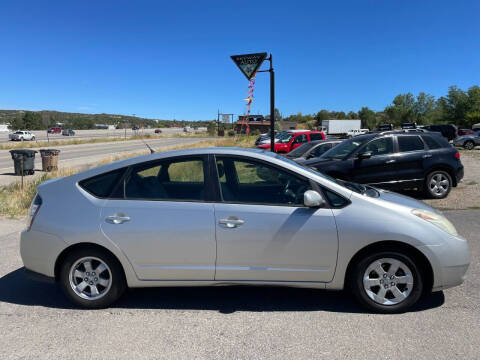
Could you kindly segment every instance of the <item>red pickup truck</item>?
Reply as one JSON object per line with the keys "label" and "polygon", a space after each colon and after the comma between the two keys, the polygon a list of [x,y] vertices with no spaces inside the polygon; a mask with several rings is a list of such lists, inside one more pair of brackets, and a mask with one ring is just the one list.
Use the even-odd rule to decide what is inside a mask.
{"label": "red pickup truck", "polygon": [[[288,132],[281,136],[275,144],[274,147],[274,151],[278,153],[287,153],[307,142],[318,140],[325,140],[326,138],[325,134],[320,131],[307,131],[295,132]],[[270,149],[270,143],[256,146],[261,149]]]}

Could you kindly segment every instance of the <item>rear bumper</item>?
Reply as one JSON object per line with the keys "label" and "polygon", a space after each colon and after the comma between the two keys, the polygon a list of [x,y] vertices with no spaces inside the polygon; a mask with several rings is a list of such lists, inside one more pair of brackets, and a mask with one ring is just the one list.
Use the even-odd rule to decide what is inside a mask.
{"label": "rear bumper", "polygon": [[463,179],[464,175],[464,169],[463,164],[461,167],[457,169],[455,176],[455,181],[456,179],[454,186],[455,186]]}

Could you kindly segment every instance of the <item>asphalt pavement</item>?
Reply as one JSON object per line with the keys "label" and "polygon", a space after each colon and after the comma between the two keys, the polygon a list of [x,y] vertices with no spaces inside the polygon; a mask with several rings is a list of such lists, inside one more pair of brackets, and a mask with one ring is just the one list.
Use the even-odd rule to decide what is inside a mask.
{"label": "asphalt pavement", "polygon": [[144,289],[130,290],[114,307],[104,310],[82,310],[73,308],[54,285],[33,282],[24,278],[19,251],[19,231],[24,225],[22,220],[0,219],[0,358],[5,359],[154,359],[312,359],[317,358],[342,359],[480,359],[480,211],[475,210],[444,212],[461,234],[468,239],[472,253],[472,261],[466,282],[461,286],[431,295],[408,313],[397,315],[382,315],[367,313],[345,293],[316,290],[269,287],[229,287]]}

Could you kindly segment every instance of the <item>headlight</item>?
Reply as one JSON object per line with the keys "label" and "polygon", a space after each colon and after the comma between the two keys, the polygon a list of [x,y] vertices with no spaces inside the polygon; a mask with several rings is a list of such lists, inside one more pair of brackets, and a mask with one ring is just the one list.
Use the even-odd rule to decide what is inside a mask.
{"label": "headlight", "polygon": [[427,210],[421,209],[412,209],[412,214],[417,216],[424,220],[429,222],[446,232],[453,236],[459,236],[454,226],[447,218],[440,214],[435,213]]}

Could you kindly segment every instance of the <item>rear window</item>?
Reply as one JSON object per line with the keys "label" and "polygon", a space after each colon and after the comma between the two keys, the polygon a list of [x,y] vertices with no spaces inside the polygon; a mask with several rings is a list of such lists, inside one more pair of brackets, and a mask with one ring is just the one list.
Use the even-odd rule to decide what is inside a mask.
{"label": "rear window", "polygon": [[423,139],[429,148],[429,149],[433,150],[434,149],[438,149],[442,147],[442,146],[437,140],[430,136],[422,136]]}
{"label": "rear window", "polygon": [[398,136],[398,140],[399,150],[401,152],[406,152],[413,151],[424,150],[424,144],[420,137],[418,136]]}
{"label": "rear window", "polygon": [[81,181],[79,184],[82,188],[93,195],[97,197],[104,198],[108,197],[113,191],[115,186],[119,181],[125,172],[125,168],[122,168],[95,176]]}

